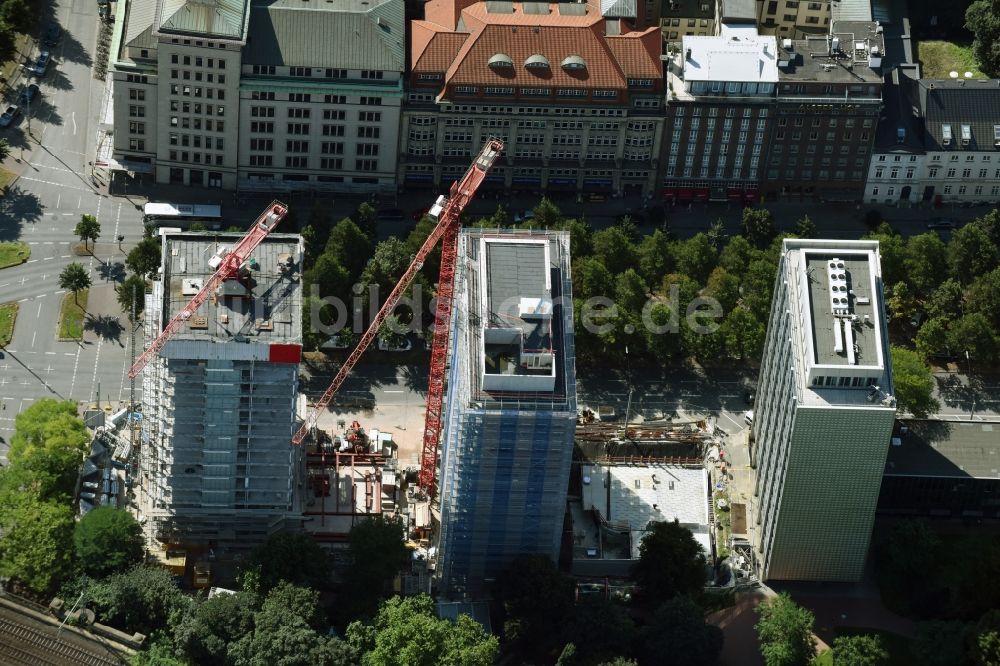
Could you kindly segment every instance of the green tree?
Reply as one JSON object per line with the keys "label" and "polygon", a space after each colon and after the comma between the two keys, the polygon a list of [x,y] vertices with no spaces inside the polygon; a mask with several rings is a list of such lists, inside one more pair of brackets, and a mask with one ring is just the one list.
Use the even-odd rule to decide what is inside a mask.
{"label": "green tree", "polygon": [[925,302],[926,307],[929,317],[949,320],[960,315],[963,307],[963,291],[962,286],[956,279],[950,278],[940,284],[931,295],[929,300]]}
{"label": "green tree", "polygon": [[661,605],[643,630],[638,645],[640,662],[644,664],[664,664],[664,655],[670,655],[669,663],[675,666],[715,666],[721,653],[724,636],[718,626],[706,624],[703,611],[687,596],[678,596]]}
{"label": "green tree", "polygon": [[11,439],[8,457],[11,467],[25,470],[29,473],[38,498],[67,502],[72,495],[78,472],[89,440],[84,423],[77,415],[76,405],[72,402],[46,398],[37,401],[15,417],[15,432]]}
{"label": "green tree", "polygon": [[747,309],[739,307],[730,311],[721,325],[720,332],[726,348],[731,356],[740,359],[758,359],[762,353],[766,334],[765,326]]}
{"label": "green tree", "polygon": [[602,662],[599,666],[638,666],[637,662],[633,660],[622,657],[617,657],[609,661]]}
{"label": "green tree", "polygon": [[983,315],[989,319],[995,333],[1000,333],[1000,267],[975,279],[970,286],[968,294],[968,311]]}
{"label": "green tree", "polygon": [[758,321],[764,322],[768,321],[774,285],[777,274],[777,264],[765,258],[752,260],[743,277],[741,292],[742,296],[742,305],[752,313]]}
{"label": "green tree", "polygon": [[263,598],[281,582],[317,589],[323,589],[328,586],[329,574],[329,561],[326,551],[308,534],[278,532],[268,537],[266,541],[251,552],[242,569],[240,577],[244,590]]}
{"label": "green tree", "polygon": [[800,666],[809,663],[816,653],[816,647],[813,633],[814,617],[812,613],[794,603],[788,594],[783,592],[769,602],[756,607],[759,618],[756,627],[761,653],[767,666]]}
{"label": "green tree", "polygon": [[917,293],[926,296],[931,295],[947,274],[948,264],[947,247],[937,233],[932,232],[911,237],[906,243],[904,265],[908,282],[913,286]]}
{"label": "green tree", "polygon": [[704,552],[689,529],[682,526],[676,519],[671,522],[652,522],[648,525],[639,547],[639,559],[633,566],[632,574],[640,589],[646,605],[651,606],[679,595],[694,594],[703,588],[706,576],[706,560]]}
{"label": "green tree", "polygon": [[888,223],[882,222],[875,231],[865,235],[863,239],[878,241],[883,279],[888,288],[905,278],[904,264],[906,256],[906,248],[904,239],[892,229]]}
{"label": "green tree", "polygon": [[[346,268],[352,282],[358,280],[364,268],[372,253],[372,245],[365,233],[351,218],[345,218],[334,226],[330,232],[323,254],[333,256],[342,267]],[[415,250],[410,253],[415,254]]]}
{"label": "green tree", "polygon": [[976,666],[1000,666],[1000,610],[993,609],[985,613],[970,629],[967,639],[970,655]]}
{"label": "green tree", "polygon": [[[171,646],[165,641],[161,640],[148,643],[142,651],[137,652],[130,657],[128,663],[132,666],[188,666],[188,662],[182,661],[174,657]],[[213,663],[223,664],[227,662],[221,661]]]}
{"label": "green tree", "polygon": [[611,290],[613,283],[613,275],[598,257],[585,257],[575,262],[572,269],[573,289],[573,295],[576,300],[582,301],[597,296],[611,297]]}
{"label": "green tree", "polygon": [[370,242],[374,243],[377,237],[377,219],[375,209],[367,203],[363,202],[359,206],[355,212],[351,217],[358,226],[367,236]]}
{"label": "green tree", "polygon": [[611,273],[616,275],[636,266],[637,259],[637,251],[627,231],[620,226],[616,225],[593,233],[594,256],[602,261]]}
{"label": "green tree", "polygon": [[699,233],[689,239],[677,242],[672,247],[678,272],[688,276],[700,285],[706,282],[717,261],[717,251],[715,245],[705,233]]}
{"label": "green tree", "polygon": [[669,235],[658,229],[651,234],[644,237],[639,245],[637,250],[638,260],[638,270],[648,284],[659,284],[665,275],[673,269],[674,265]]}
{"label": "green tree", "polygon": [[37,20],[37,8],[28,0],[5,0],[0,8],[0,20],[3,24],[20,33],[26,33],[32,30]]}
{"label": "green tree", "polygon": [[646,347],[655,357],[658,361],[665,364],[678,358],[682,353],[682,340],[679,327],[681,316],[677,317],[677,330],[672,330],[672,322],[674,315],[669,303],[660,301],[653,304],[649,311],[650,320],[658,329],[644,327],[646,338]]}
{"label": "green tree", "polygon": [[307,224],[300,232],[303,239],[304,252],[303,265],[304,270],[310,269],[320,253],[319,241],[317,237],[317,233],[315,229],[311,224]]}
{"label": "green tree", "polygon": [[161,245],[158,238],[145,238],[128,252],[125,262],[126,266],[135,274],[145,277],[153,277],[160,268],[161,260]]}
{"label": "green tree", "polygon": [[968,314],[952,322],[947,333],[948,343],[953,352],[958,355],[963,355],[967,352],[974,361],[990,363],[997,358],[998,343],[996,335],[990,322],[985,316],[977,312],[977,313]]}
{"label": "green tree", "polygon": [[907,282],[897,282],[890,287],[886,303],[888,309],[892,319],[900,321],[908,321],[917,313],[919,306],[915,295]]}
{"label": "green tree", "polygon": [[742,214],[742,232],[751,244],[760,248],[766,247],[772,240],[776,234],[776,230],[771,212],[767,209],[761,208],[745,207]]}
{"label": "green tree", "polygon": [[795,233],[799,238],[815,238],[817,234],[817,226],[808,215],[805,215],[796,222]]}
{"label": "green tree", "polygon": [[99,578],[127,569],[142,561],[144,554],[144,545],[141,527],[128,511],[105,506],[89,511],[75,526],[73,538],[76,553],[84,570],[88,575]]}
{"label": "green tree", "polygon": [[948,339],[947,326],[945,320],[939,317],[935,317],[925,322],[918,331],[915,337],[915,346],[918,353],[925,359],[938,354],[946,353],[948,346]]}
{"label": "green tree", "polygon": [[276,664],[286,664],[290,666],[349,666],[357,663],[357,656],[349,645],[337,639],[329,638],[316,631],[321,625],[318,592],[283,582],[271,590],[261,608],[254,616],[254,629],[229,645],[228,659],[236,666],[272,666]]}
{"label": "green tree", "polygon": [[[5,139],[0,139],[0,162],[5,161],[10,154],[11,150],[8,140],[4,138]],[[0,43],[7,37],[3,34],[0,34]],[[0,32],[6,32],[5,27],[0,25]]]}
{"label": "green tree", "polygon": [[982,225],[968,224],[954,231],[948,246],[948,259],[951,272],[963,285],[968,285],[976,278],[995,269],[998,263],[998,248]]}
{"label": "green tree", "polygon": [[718,265],[725,269],[729,274],[740,276],[745,274],[751,262],[757,257],[758,253],[744,236],[737,235],[730,238],[727,244],[721,251],[718,258]]}
{"label": "green tree", "polygon": [[101,623],[109,624],[127,632],[139,632],[149,635],[170,631],[172,627],[171,618],[179,619],[190,601],[177,587],[168,571],[158,566],[140,565],[126,572],[114,574],[104,579],[91,582],[88,588],[88,596]]}
{"label": "green tree", "polygon": [[862,635],[840,636],[834,639],[832,648],[834,664],[850,666],[882,666],[888,663],[889,654],[882,645],[881,638],[877,635]]}
{"label": "green tree", "polygon": [[911,413],[917,418],[926,418],[939,409],[939,403],[933,396],[934,380],[929,368],[920,355],[913,351],[904,348],[893,346],[891,350],[895,395],[898,411]]}
{"label": "green tree", "polygon": [[96,242],[100,234],[101,227],[96,217],[89,214],[82,214],[80,220],[77,224],[74,230],[74,234],[80,237],[80,240],[85,243],[85,247],[89,248],[88,242],[92,240]]}
{"label": "green tree", "polygon": [[355,523],[349,533],[349,551],[352,562],[345,580],[348,593],[350,617],[355,618],[373,615],[377,611],[379,602],[385,595],[394,577],[398,575],[406,560],[407,550],[404,543],[405,531],[402,521],[382,516],[378,516]]}
{"label": "green tree", "polygon": [[254,626],[252,609],[257,603],[242,591],[235,594],[221,594],[189,606],[174,628],[173,645],[178,656],[183,656],[186,661],[192,664],[218,664],[228,666],[234,662],[228,656],[229,646],[253,631]]}
{"label": "green tree", "polygon": [[570,232],[570,255],[574,260],[582,257],[591,255],[593,251],[593,230],[590,224],[583,218],[577,219],[563,219],[555,228]]}
{"label": "green tree", "polygon": [[965,28],[975,35],[972,48],[978,66],[988,77],[1000,77],[1000,4],[995,0],[976,0],[969,5],[965,14]]}
{"label": "green tree", "polygon": [[79,291],[89,288],[92,284],[90,276],[86,268],[81,264],[77,262],[72,262],[65,267],[59,276],[59,284],[60,288],[73,292],[74,298],[74,302],[78,303],[77,298]]}
{"label": "green tree", "polygon": [[735,308],[740,298],[740,280],[736,275],[730,274],[724,267],[720,266],[713,270],[708,279],[704,294],[716,299],[721,305],[723,312],[728,313]]}
{"label": "green tree", "polygon": [[362,271],[360,282],[369,285],[377,285],[379,289],[378,296],[380,302],[384,301],[396,284],[411,262],[411,258],[403,241],[393,236],[376,245],[374,253],[371,259]]}
{"label": "green tree", "polygon": [[649,296],[649,290],[647,284],[635,269],[630,268],[615,278],[615,299],[618,307],[636,315],[641,312]]}
{"label": "green tree", "polygon": [[574,606],[571,614],[562,629],[563,640],[574,645],[576,649],[576,657],[571,663],[577,666],[589,666],[629,652],[636,635],[635,625],[628,613],[623,607],[609,600],[599,598],[582,601]]}
{"label": "green tree", "polygon": [[320,255],[312,267],[303,274],[304,282],[307,293],[311,293],[312,284],[316,286],[320,298],[336,297],[348,300],[352,283],[349,272],[332,253],[325,253]]}
{"label": "green tree", "polygon": [[132,308],[134,303],[136,319],[140,316],[144,309],[144,303],[146,292],[146,285],[145,281],[141,276],[133,274],[128,277],[119,285],[116,288],[117,299],[122,312],[131,319],[132,315]]}
{"label": "green tree", "polygon": [[[405,243],[405,247],[410,256],[415,256],[419,251],[436,226],[436,221],[425,214],[419,221],[407,237]],[[432,283],[437,282],[440,272],[440,262],[441,244],[437,243],[425,260],[421,271]]]}
{"label": "green tree", "polygon": [[495,596],[503,611],[503,630],[505,639],[512,641],[520,640],[531,645],[551,645],[558,635],[561,620],[570,614],[573,602],[573,581],[557,569],[549,557],[542,555],[523,555],[515,558],[511,563],[496,579]]}
{"label": "green tree", "polygon": [[955,666],[966,662],[966,653],[964,642],[966,627],[961,621],[947,621],[934,620],[917,623],[910,651],[917,666]]}
{"label": "green tree", "polygon": [[73,565],[72,552],[73,516],[68,504],[41,500],[29,493],[4,492],[0,507],[0,575],[16,578],[39,594],[50,594],[56,589],[61,581],[72,573]]}
{"label": "green tree", "polygon": [[455,623],[436,617],[433,600],[426,595],[405,598],[393,597],[383,604],[372,624],[352,623],[347,629],[348,642],[362,655],[361,666],[491,666],[498,655],[498,643],[496,638],[487,634],[483,627],[463,613]]}
{"label": "green tree", "polygon": [[544,196],[539,203],[533,208],[534,218],[526,223],[528,227],[533,227],[550,228],[559,224],[562,219],[562,214],[559,208],[550,200]]}

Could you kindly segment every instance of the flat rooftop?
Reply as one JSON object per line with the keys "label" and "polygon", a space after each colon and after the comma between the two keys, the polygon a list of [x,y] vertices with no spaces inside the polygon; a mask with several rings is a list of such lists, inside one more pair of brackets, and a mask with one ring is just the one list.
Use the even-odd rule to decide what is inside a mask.
{"label": "flat rooftop", "polygon": [[931,420],[907,420],[900,423],[908,428],[908,432],[898,437],[889,448],[885,471],[886,476],[904,476],[1000,479],[1000,424],[969,421],[959,422]]}
{"label": "flat rooftop", "polygon": [[[877,241],[786,239],[783,244],[784,255],[782,280],[788,285],[792,327],[791,340],[799,387],[800,404],[809,406],[852,405],[891,406],[882,402],[892,391],[888,357],[888,343]],[[870,395],[873,385],[883,392]]]}
{"label": "flat rooftop", "polygon": [[[297,343],[301,341],[302,259],[301,237],[293,234],[270,234],[251,255],[246,272],[237,279],[225,281],[216,291],[174,335],[174,339],[202,340],[219,342],[238,341]],[[173,232],[163,230],[162,239],[163,323],[182,310],[215,272],[208,263],[221,247],[231,248],[243,237],[240,233]]]}
{"label": "flat rooftop", "polygon": [[777,42],[774,36],[755,35],[749,36],[685,36],[682,41],[684,81],[761,82],[776,83],[779,77],[777,65]]}
{"label": "flat rooftop", "polygon": [[[874,305],[877,301],[872,282],[869,254],[858,255],[839,253],[807,253],[806,264],[810,288],[809,292],[813,339],[812,350],[814,361],[819,364],[846,365],[873,365],[879,363],[877,352],[879,337],[873,325],[865,324],[877,320]],[[848,337],[854,341],[853,349],[846,344]],[[844,276],[844,279],[828,279],[829,275]],[[847,328],[852,316],[858,320]],[[839,341],[836,330],[839,326]]]}
{"label": "flat rooftop", "polygon": [[596,510],[611,526],[632,532],[632,557],[637,558],[642,535],[650,521],[664,522],[676,520],[689,528],[708,553],[712,550],[707,526],[709,522],[709,498],[708,475],[705,469],[656,464],[642,465],[613,465],[592,464],[581,466],[582,488],[582,508],[586,511]]}
{"label": "flat rooftop", "polygon": [[[885,56],[884,35],[876,30],[876,23],[842,21],[835,24],[830,34],[812,35],[805,39],[792,41],[793,49],[786,49],[783,40],[779,44],[780,60],[789,62],[789,66],[780,68],[780,78],[782,82],[815,82],[858,84],[883,82],[881,63]],[[832,38],[837,38],[838,50],[832,54]],[[867,91],[856,91],[858,97]]]}

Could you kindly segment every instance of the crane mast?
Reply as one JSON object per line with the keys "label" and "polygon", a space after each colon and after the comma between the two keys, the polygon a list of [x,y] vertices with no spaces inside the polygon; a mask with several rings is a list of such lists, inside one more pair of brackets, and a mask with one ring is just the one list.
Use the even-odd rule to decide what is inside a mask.
{"label": "crane mast", "polygon": [[287,205],[274,200],[258,218],[238,243],[223,256],[216,255],[209,263],[215,268],[215,272],[198,292],[170,321],[153,342],[133,364],[128,373],[129,379],[134,379],[155,355],[159,353],[172,336],[197,310],[213,293],[222,282],[237,275],[240,268],[253,252],[284,218],[288,213]]}
{"label": "crane mast", "polygon": [[490,137],[461,180],[452,184],[448,197],[440,196],[428,214],[437,219],[436,226],[420,248],[365,332],[307,418],[292,438],[293,445],[299,445],[314,427],[358,361],[376,337],[380,328],[411,284],[427,257],[439,241],[444,238],[432,349],[426,421],[421,460],[420,487],[429,492],[433,491],[437,449],[442,421],[441,416],[455,266],[460,215],[474,196],[503,149],[503,143],[498,139]]}

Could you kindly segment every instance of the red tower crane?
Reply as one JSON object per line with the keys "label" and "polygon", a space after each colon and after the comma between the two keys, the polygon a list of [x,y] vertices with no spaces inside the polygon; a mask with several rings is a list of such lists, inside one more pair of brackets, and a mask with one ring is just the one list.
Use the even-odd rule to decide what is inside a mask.
{"label": "red tower crane", "polygon": [[258,246],[277,226],[284,218],[288,211],[286,205],[274,200],[256,220],[240,241],[230,250],[222,256],[217,255],[208,263],[217,270],[186,306],[173,317],[158,336],[130,368],[128,374],[129,378],[135,378],[155,355],[160,352],[170,338],[197,310],[211,295],[222,282],[236,276],[240,268]]}
{"label": "red tower crane", "polygon": [[452,184],[448,197],[440,197],[429,214],[437,219],[437,224],[423,244],[346,361],[341,367],[309,416],[292,438],[292,443],[298,446],[312,429],[360,358],[377,335],[379,330],[419,271],[428,255],[443,236],[443,244],[435,317],[435,326],[431,354],[431,362],[419,485],[429,496],[433,494],[435,483],[436,457],[442,422],[442,407],[451,317],[460,215],[475,194],[503,149],[503,142],[490,137],[461,180]]}

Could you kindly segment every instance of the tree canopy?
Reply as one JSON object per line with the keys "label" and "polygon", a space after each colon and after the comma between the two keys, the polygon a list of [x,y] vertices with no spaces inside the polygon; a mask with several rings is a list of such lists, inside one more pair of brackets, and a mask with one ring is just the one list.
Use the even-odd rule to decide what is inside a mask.
{"label": "tree canopy", "polygon": [[61,272],[59,276],[59,284],[60,288],[73,292],[75,302],[79,292],[90,287],[92,283],[88,270],[81,264],[77,262],[72,262],[65,267]]}
{"label": "tree canopy", "polygon": [[144,238],[128,253],[125,262],[128,269],[139,276],[148,277],[154,277],[159,268],[161,261],[161,245],[158,238]]}
{"label": "tree canopy", "polygon": [[56,589],[61,581],[72,573],[73,567],[72,537],[73,533],[73,516],[69,505],[63,502],[45,501],[29,493],[15,492],[4,492],[0,506],[0,575],[12,577],[22,582],[39,594],[50,594]]}
{"label": "tree canopy", "polygon": [[649,524],[640,544],[639,557],[633,568],[633,576],[647,605],[654,605],[681,595],[694,594],[703,588],[706,576],[706,560],[704,552],[688,528],[681,526],[676,519],[671,522],[653,522]]}
{"label": "tree canopy", "polygon": [[15,417],[15,432],[11,439],[8,457],[11,467],[23,469],[29,473],[32,486],[40,498],[68,501],[72,495],[78,472],[89,440],[84,423],[77,415],[76,405],[72,402],[47,398],[36,401]]}
{"label": "tree canopy", "polygon": [[756,608],[759,618],[756,627],[761,653],[767,666],[799,666],[809,663],[816,653],[816,647],[813,635],[814,616],[811,612],[798,606],[785,592]]}
{"label": "tree canopy", "polygon": [[140,275],[131,274],[121,284],[116,287],[117,300],[121,309],[123,314],[131,319],[133,303],[135,307],[135,315],[137,319],[143,311],[144,307],[146,284],[144,279]]}
{"label": "tree canopy", "polygon": [[280,532],[269,536],[267,540],[251,552],[243,566],[240,576],[244,589],[263,598],[281,582],[317,589],[327,588],[329,577],[329,562],[327,553],[312,537],[303,533],[288,533]]}
{"label": "tree canopy", "polygon": [[965,16],[966,22],[964,26],[976,36],[973,42],[973,52],[980,69],[989,77],[1000,77],[1000,5],[994,0],[976,0],[967,7]]}
{"label": "tree canopy", "polygon": [[852,635],[848,636],[840,636],[834,639],[832,647],[834,664],[847,664],[851,666],[882,666],[888,663],[889,654],[884,648],[879,635]]}
{"label": "tree canopy", "polygon": [[404,543],[404,526],[400,520],[382,516],[377,516],[356,523],[349,532],[349,550],[351,561],[346,578],[347,603],[351,619],[373,615],[377,611],[379,603],[387,591],[392,580],[400,571],[406,560],[408,552]]}
{"label": "tree canopy", "polygon": [[894,346],[891,349],[895,394],[898,410],[911,413],[917,418],[924,418],[936,412],[939,407],[937,399],[933,397],[934,379],[929,368],[917,352]]}
{"label": "tree canopy", "polygon": [[75,525],[73,540],[76,552],[84,571],[91,576],[101,578],[110,574],[126,570],[142,561],[144,553],[144,543],[141,527],[128,511],[104,505],[89,512]]}
{"label": "tree canopy", "polygon": [[90,583],[87,594],[100,621],[127,632],[139,632],[150,635],[172,630],[172,620],[178,620],[190,602],[178,588],[169,572],[159,566],[149,565],[139,565],[125,572],[114,574],[106,578]]}
{"label": "tree canopy", "polygon": [[434,601],[426,595],[405,598],[394,597],[383,603],[372,625],[354,621],[347,629],[348,642],[362,655],[361,666],[491,666],[498,655],[498,643],[496,637],[488,635],[482,626],[463,613],[456,622],[437,618],[434,611]]}
{"label": "tree canopy", "polygon": [[661,605],[654,614],[650,623],[643,629],[639,643],[640,663],[644,666],[664,663],[665,655],[669,655],[667,662],[672,666],[714,666],[720,657],[724,638],[721,628],[705,623],[703,611],[688,596],[678,596]]}
{"label": "tree canopy", "polygon": [[74,230],[74,234],[78,236],[86,245],[90,240],[95,241],[99,238],[101,227],[96,217],[89,214],[82,214],[80,220],[77,224]]}
{"label": "tree canopy", "polygon": [[507,640],[522,640],[531,644],[542,645],[552,643],[558,634],[560,621],[569,614],[573,601],[573,581],[560,571],[552,560],[545,555],[520,555],[496,578],[495,595],[503,611],[503,632]]}

